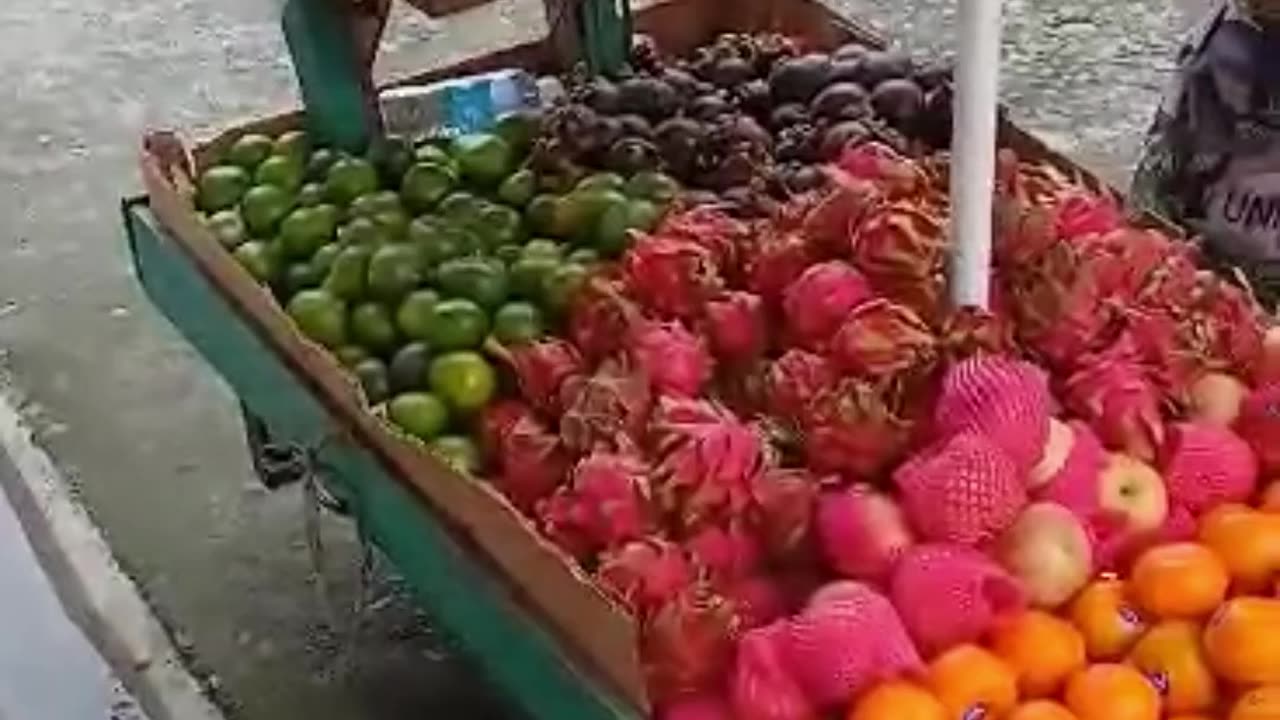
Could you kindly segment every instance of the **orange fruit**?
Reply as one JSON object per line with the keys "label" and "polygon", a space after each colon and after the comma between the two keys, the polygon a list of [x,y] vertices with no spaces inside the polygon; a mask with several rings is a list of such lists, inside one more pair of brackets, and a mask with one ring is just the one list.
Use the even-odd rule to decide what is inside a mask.
{"label": "orange fruit", "polygon": [[927,690],[913,683],[902,681],[889,681],[875,687],[858,701],[849,715],[849,720],[947,720],[946,710],[940,701]]}
{"label": "orange fruit", "polygon": [[1056,702],[1048,700],[1036,700],[1019,706],[1004,720],[1078,720],[1075,715],[1062,705]]}
{"label": "orange fruit", "polygon": [[1181,715],[1177,715],[1169,716],[1168,720],[1216,720],[1214,717],[1206,715],[1192,714],[1185,714]]}
{"label": "orange fruit", "polygon": [[1207,623],[1201,639],[1210,665],[1220,678],[1242,686],[1265,685],[1280,685],[1280,600],[1256,597],[1239,597],[1229,601],[1220,608]]}
{"label": "orange fruit", "polygon": [[1227,720],[1280,720],[1280,685],[1271,685],[1253,689],[1240,697],[1233,707]]}
{"label": "orange fruit", "polygon": [[1117,579],[1101,579],[1090,584],[1078,594],[1069,609],[1070,620],[1084,638],[1089,658],[1096,661],[1120,659],[1145,631],[1147,627],[1145,619],[1130,603],[1127,597],[1125,583]]}
{"label": "orange fruit", "polygon": [[1231,577],[1233,591],[1248,593],[1264,591],[1280,571],[1280,514],[1270,514],[1241,505],[1232,504],[1219,506],[1201,518],[1198,540],[1216,554],[1224,563]]}
{"label": "orange fruit", "polygon": [[928,668],[928,686],[946,709],[948,718],[964,718],[969,713],[984,711],[988,717],[1000,717],[1012,710],[1018,701],[1017,673],[996,655],[978,646],[965,644],[954,647],[935,658]]}
{"label": "orange fruit", "polygon": [[1274,513],[1280,513],[1280,479],[1267,484],[1267,485],[1260,497],[1259,508],[1265,512]]}
{"label": "orange fruit", "polygon": [[1194,619],[1211,613],[1224,601],[1230,581],[1225,565],[1213,552],[1201,544],[1184,542],[1156,546],[1142,553],[1133,567],[1129,587],[1131,595],[1138,606],[1160,619]]}
{"label": "orange fruit", "polygon": [[1055,694],[1072,674],[1086,665],[1086,650],[1084,638],[1070,623],[1044,611],[1029,610],[1001,619],[992,632],[988,644],[992,651],[1009,665],[1017,674],[1021,696],[1029,698],[1045,697]]}
{"label": "orange fruit", "polygon": [[1115,664],[1096,664],[1076,674],[1068,683],[1064,697],[1066,705],[1081,720],[1159,720],[1161,713],[1161,704],[1158,692],[1139,671],[1127,665]]}
{"label": "orange fruit", "polygon": [[1144,673],[1161,694],[1165,711],[1188,713],[1211,709],[1217,702],[1218,696],[1216,679],[1201,648],[1201,628],[1196,623],[1187,621],[1166,621],[1155,626],[1141,638],[1130,653],[1129,662]]}

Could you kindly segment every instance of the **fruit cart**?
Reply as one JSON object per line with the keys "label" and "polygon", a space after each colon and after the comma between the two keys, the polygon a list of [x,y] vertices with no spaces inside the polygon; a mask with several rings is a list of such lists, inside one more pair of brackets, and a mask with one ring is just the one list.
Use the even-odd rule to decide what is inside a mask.
{"label": "fruit cart", "polygon": [[[141,163],[148,196],[124,201],[123,214],[137,275],[151,300],[232,387],[244,405],[255,464],[268,484],[277,485],[313,472],[323,476],[334,505],[352,516],[365,536],[385,552],[431,614],[482,667],[490,680],[533,717],[582,720],[644,717],[648,709],[634,623],[547,542],[536,535],[510,505],[482,483],[455,473],[391,432],[371,414],[354,384],[321,348],[303,339],[267,293],[243,273],[197,220],[189,204],[191,167],[177,137],[161,133],[147,137]],[[627,18],[613,2],[546,0],[547,37],[431,72],[419,80],[512,67],[548,72],[581,57],[601,67],[617,61],[609,55],[629,23],[664,49],[681,54],[721,32],[777,31],[829,49],[853,38],[874,45],[875,35],[814,0],[741,0],[731,13],[712,0],[671,0],[646,5]],[[360,147],[375,130],[369,70],[388,3],[289,0],[282,14],[307,111],[236,128],[196,148],[191,159],[197,168],[249,131],[280,131],[305,125],[311,134],[339,146]],[[1097,180],[1010,125],[1003,124],[1002,142],[1029,156],[1049,160],[1094,189],[1106,190]],[[414,0],[429,13],[490,12],[482,3],[442,0]]]}

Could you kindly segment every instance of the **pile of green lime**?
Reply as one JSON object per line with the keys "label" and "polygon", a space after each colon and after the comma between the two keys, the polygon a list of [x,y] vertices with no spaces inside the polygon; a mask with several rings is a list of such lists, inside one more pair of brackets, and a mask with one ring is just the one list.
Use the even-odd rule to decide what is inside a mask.
{"label": "pile of green lime", "polygon": [[497,371],[484,349],[490,338],[507,347],[536,340],[549,331],[597,263],[618,257],[629,245],[633,232],[652,229],[680,188],[674,180],[660,173],[642,172],[628,178],[607,172],[582,177],[565,192],[549,192],[564,181],[540,176],[525,165],[530,138],[537,129],[515,115],[501,120],[495,131],[414,145],[394,140],[381,141],[363,156],[313,146],[304,132],[291,131],[274,138],[258,134],[241,135],[198,180],[197,204],[208,230],[256,279],[272,290],[302,333],[330,350],[354,372],[371,404],[385,404],[387,416],[404,431],[432,445],[462,468],[475,469],[475,454],[462,430],[498,393]]}

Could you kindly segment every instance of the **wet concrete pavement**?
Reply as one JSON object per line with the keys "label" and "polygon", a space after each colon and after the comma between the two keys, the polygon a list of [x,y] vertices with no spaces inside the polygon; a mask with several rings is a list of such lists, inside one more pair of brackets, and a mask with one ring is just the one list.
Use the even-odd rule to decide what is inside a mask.
{"label": "wet concrete pavement", "polygon": [[[132,154],[141,128],[161,124],[200,133],[293,104],[291,77],[270,4],[256,0],[8,0],[0,5],[0,158],[0,351],[25,411],[126,566],[196,658],[198,669],[238,717],[270,720],[503,716],[502,710],[464,666],[451,661],[423,619],[386,587],[387,601],[368,613],[354,655],[343,654],[343,634],[326,628],[303,538],[297,493],[266,494],[250,476],[234,399],[141,295],[133,279],[117,218],[117,198],[137,190]],[[1165,77],[1179,11],[1166,0],[1050,2],[1046,0],[1010,0],[1004,95],[1021,121],[1114,180],[1122,181]],[[955,0],[844,0],[840,5],[877,23],[920,52],[947,52]],[[485,33],[453,29],[443,41],[438,27],[406,20],[394,31],[389,74],[462,54]],[[509,1],[505,21],[485,30],[512,37],[536,31],[538,14],[525,0]],[[329,524],[330,567],[349,568],[355,556],[345,524]],[[333,573],[339,602],[352,601],[352,573]]]}

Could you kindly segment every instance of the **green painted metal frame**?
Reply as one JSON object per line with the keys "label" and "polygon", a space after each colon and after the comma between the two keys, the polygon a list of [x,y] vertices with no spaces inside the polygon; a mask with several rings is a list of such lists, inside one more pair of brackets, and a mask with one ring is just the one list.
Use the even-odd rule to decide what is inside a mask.
{"label": "green painted metal frame", "polygon": [[245,401],[247,408],[267,423],[276,439],[311,448],[344,497],[349,499],[363,533],[385,552],[438,623],[483,670],[491,682],[535,720],[642,720],[640,711],[577,671],[554,637],[512,599],[504,583],[456,542],[432,510],[387,472],[371,452],[344,439],[330,414],[307,386],[272,353],[152,217],[143,198],[123,203],[124,222],[137,275],[150,300]]}

